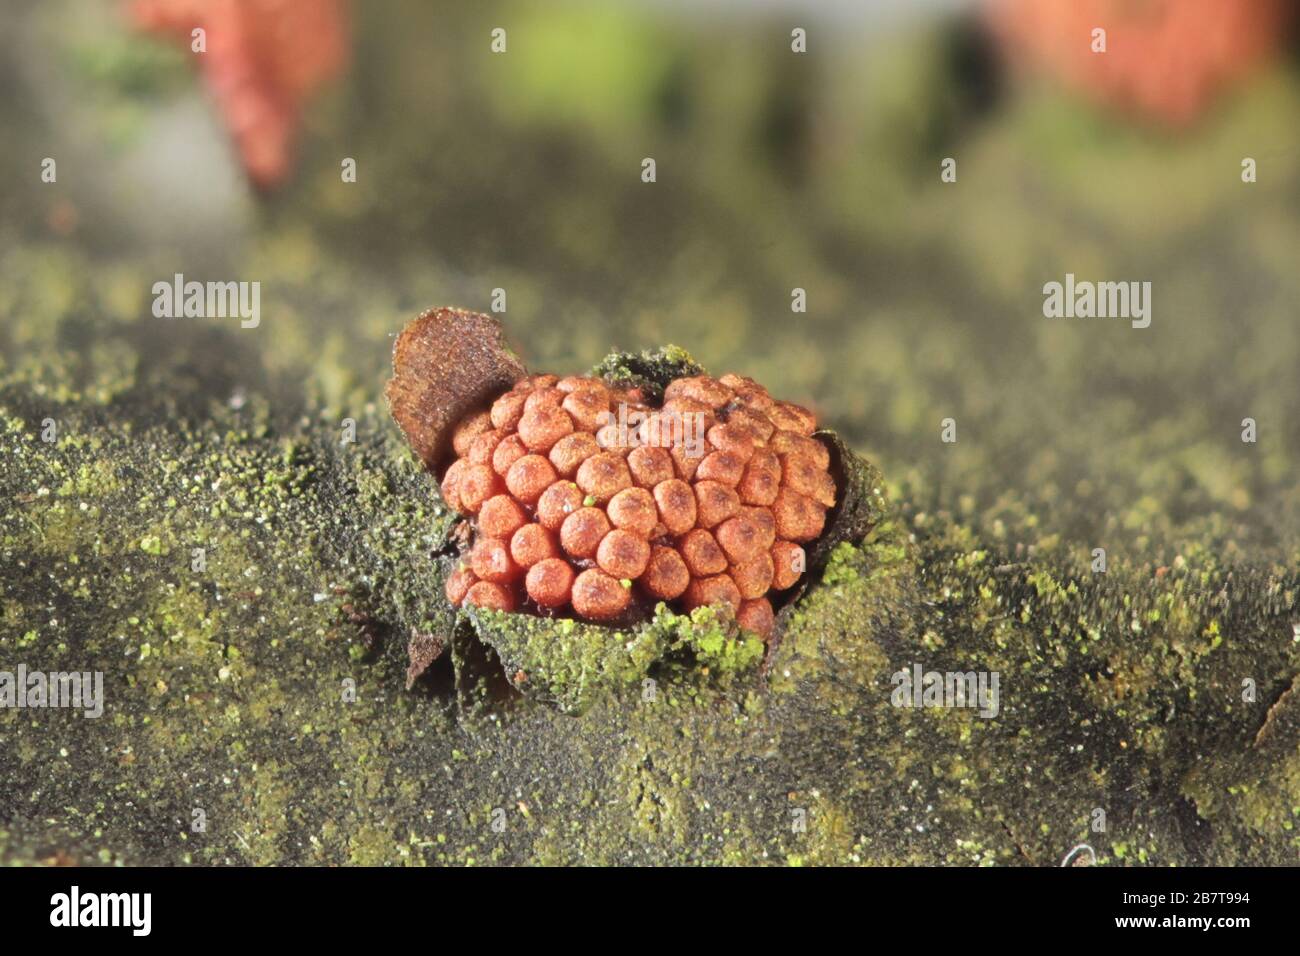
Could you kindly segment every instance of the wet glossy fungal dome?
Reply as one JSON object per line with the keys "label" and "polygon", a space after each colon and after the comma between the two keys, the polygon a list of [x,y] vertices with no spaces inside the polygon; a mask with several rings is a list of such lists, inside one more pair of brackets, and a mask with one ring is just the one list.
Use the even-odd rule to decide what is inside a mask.
{"label": "wet glossy fungal dome", "polygon": [[775,399],[754,380],[736,375],[677,377],[657,396],[640,385],[612,384],[595,377],[535,375],[522,378],[487,405],[464,416],[452,430],[453,459],[440,476],[444,501],[471,521],[472,533],[458,567],[447,578],[446,595],[451,604],[565,615],[598,622],[620,622],[662,601],[687,611],[703,605],[729,605],[740,627],[766,638],[775,626],[772,598],[795,587],[808,567],[804,546],[820,537],[837,497],[828,448],[814,436],[817,420],[807,409]]}

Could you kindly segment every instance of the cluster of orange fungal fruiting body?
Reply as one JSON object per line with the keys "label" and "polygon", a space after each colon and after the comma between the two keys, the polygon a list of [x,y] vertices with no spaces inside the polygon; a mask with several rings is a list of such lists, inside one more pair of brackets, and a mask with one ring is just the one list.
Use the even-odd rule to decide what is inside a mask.
{"label": "cluster of orange fungal fruiting body", "polygon": [[827,448],[814,435],[817,420],[806,408],[776,400],[754,380],[734,375],[682,377],[667,384],[660,404],[649,402],[643,388],[612,385],[598,378],[534,375],[521,380],[486,408],[466,416],[452,431],[455,459],[440,478],[445,502],[472,522],[471,547],[445,586],[452,604],[567,615],[600,622],[617,622],[635,610],[663,600],[687,611],[703,605],[729,605],[742,628],[767,638],[775,625],[771,594],[792,589],[806,569],[805,545],[819,537],[837,496]]}

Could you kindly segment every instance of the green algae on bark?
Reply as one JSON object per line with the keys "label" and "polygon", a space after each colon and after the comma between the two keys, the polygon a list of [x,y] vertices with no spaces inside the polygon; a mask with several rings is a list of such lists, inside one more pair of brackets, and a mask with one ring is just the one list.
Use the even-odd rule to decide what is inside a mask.
{"label": "green algae on bark", "polygon": [[687,615],[674,614],[660,603],[651,621],[634,628],[619,630],[570,619],[554,619],[471,608],[466,611],[479,637],[496,652],[513,687],[537,699],[554,704],[566,713],[582,714],[600,693],[615,693],[634,684],[637,693],[656,693],[653,674],[671,652],[688,650],[692,660],[679,664],[726,681],[734,674],[752,670],[763,657],[764,642],[737,629],[734,619],[705,606]]}
{"label": "green algae on bark", "polygon": [[[48,250],[39,269],[8,252],[0,410],[0,663],[103,671],[107,711],[96,721],[45,710],[0,710],[0,862],[327,864],[643,863],[1056,865],[1077,842],[1089,842],[1100,865],[1293,863],[1299,851],[1300,765],[1292,686],[1300,669],[1300,557],[1293,545],[1240,547],[1241,523],[1219,517],[1125,523],[1104,575],[1090,570],[1090,544],[1063,535],[1049,503],[1017,488],[943,507],[923,483],[893,484],[887,513],[863,540],[834,547],[817,586],[791,607],[764,683],[748,662],[732,677],[700,667],[713,627],[694,651],[666,652],[642,682],[581,694],[581,718],[511,690],[496,650],[459,636],[414,693],[405,691],[405,644],[412,633],[459,633],[441,594],[441,562],[454,520],[368,390],[313,389],[285,407],[239,334],[177,324],[145,362],[120,345],[160,337],[118,291],[149,284]],[[935,668],[1002,672],[1002,712],[992,721],[965,711],[891,707],[889,675],[916,662]],[[329,349],[318,374],[344,383],[344,349]],[[380,640],[368,648],[351,613],[365,615]],[[373,322],[377,370],[384,351],[383,315]],[[338,421],[355,418],[357,442],[340,442]],[[57,441],[41,441],[43,419],[56,419]],[[192,830],[194,810],[206,811],[206,831]],[[204,571],[194,571],[194,547],[206,548]],[[1106,830],[1092,830],[1094,810],[1105,810]],[[492,829],[493,810],[505,812],[505,832]]]}

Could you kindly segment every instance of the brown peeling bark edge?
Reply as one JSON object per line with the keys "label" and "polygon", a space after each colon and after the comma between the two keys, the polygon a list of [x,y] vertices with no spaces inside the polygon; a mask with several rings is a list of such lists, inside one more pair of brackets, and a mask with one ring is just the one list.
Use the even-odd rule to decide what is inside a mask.
{"label": "brown peeling bark edge", "polygon": [[435,473],[448,457],[453,429],[468,414],[483,407],[528,374],[525,366],[505,341],[501,325],[491,316],[457,308],[443,307],[428,310],[409,322],[398,336],[393,351],[393,376],[384,390],[393,417],[417,455]]}

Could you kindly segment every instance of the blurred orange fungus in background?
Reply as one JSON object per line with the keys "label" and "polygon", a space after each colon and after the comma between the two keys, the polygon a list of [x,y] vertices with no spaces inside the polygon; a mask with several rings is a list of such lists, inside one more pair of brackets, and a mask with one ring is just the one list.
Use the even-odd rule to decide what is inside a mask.
{"label": "blurred orange fungus in background", "polygon": [[[1055,75],[1069,87],[1102,103],[1174,126],[1187,125],[1203,113],[1218,93],[1277,54],[1295,17],[1296,0],[986,0],[984,14],[1007,57],[1018,66]],[[315,90],[342,72],[347,60],[349,32],[344,0],[128,0],[129,15],[137,27],[172,37],[194,50],[194,30],[203,29],[205,49],[194,53],[250,179],[262,189],[280,184],[291,171],[303,106]],[[1096,30],[1105,30],[1104,52],[1097,52]]]}
{"label": "blurred orange fungus in background", "polygon": [[[1097,99],[1176,126],[1189,123],[1203,112],[1215,94],[1276,53],[1296,10],[1294,0],[989,0],[988,18],[1012,60],[1056,74],[1068,85]],[[1094,29],[1105,29],[1105,53],[1094,52]]]}
{"label": "blurred orange fungus in background", "polygon": [[[343,0],[132,0],[128,7],[131,19],[140,28],[174,37],[190,48],[218,105],[250,179],[262,189],[282,182],[292,168],[295,142],[305,101],[317,88],[341,72],[347,60],[348,29]],[[195,29],[204,30],[202,52],[196,50]]]}

